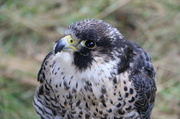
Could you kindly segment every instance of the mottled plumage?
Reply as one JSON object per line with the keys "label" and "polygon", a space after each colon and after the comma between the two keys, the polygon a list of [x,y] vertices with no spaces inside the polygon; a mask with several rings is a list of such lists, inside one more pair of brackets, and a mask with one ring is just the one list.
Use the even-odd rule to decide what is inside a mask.
{"label": "mottled plumage", "polygon": [[144,50],[134,43],[125,39],[117,29],[106,23],[101,20],[90,19],[77,22],[70,25],[65,32],[64,37],[56,42],[54,48],[46,57],[43,62],[38,75],[38,81],[40,82],[40,86],[36,90],[33,103],[37,113],[43,119],[149,119],[154,105],[156,89],[155,80],[155,72],[148,55]]}

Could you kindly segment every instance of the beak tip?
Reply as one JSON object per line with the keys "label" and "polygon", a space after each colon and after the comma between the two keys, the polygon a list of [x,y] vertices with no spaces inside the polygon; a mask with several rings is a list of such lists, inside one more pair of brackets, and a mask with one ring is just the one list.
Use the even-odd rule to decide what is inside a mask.
{"label": "beak tip", "polygon": [[57,41],[56,45],[55,43],[54,52],[55,54],[59,52],[61,52],[64,47],[64,46],[61,42],[61,40]]}
{"label": "beak tip", "polygon": [[55,50],[54,49],[54,54],[56,54],[60,51]]}

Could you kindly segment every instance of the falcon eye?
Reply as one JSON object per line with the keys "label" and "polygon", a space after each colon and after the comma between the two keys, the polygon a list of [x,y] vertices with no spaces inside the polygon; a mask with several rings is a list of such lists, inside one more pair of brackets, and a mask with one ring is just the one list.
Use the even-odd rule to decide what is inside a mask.
{"label": "falcon eye", "polygon": [[89,40],[88,39],[85,43],[85,46],[89,48],[93,48],[95,45],[95,43],[93,41]]}
{"label": "falcon eye", "polygon": [[96,43],[94,41],[90,40],[83,40],[85,41],[81,41],[81,45],[84,47],[91,49],[95,48],[96,47]]}

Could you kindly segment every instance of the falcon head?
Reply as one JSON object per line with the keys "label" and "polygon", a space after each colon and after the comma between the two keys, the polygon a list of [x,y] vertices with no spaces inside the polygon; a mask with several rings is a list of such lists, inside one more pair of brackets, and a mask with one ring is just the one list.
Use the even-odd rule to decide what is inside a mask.
{"label": "falcon head", "polygon": [[120,45],[123,45],[125,41],[119,31],[115,28],[101,20],[89,19],[85,19],[87,20],[82,20],[78,22],[76,22],[72,24],[66,29],[64,37],[57,41],[54,47],[54,54],[57,54],[63,52],[67,52],[71,54],[71,58],[73,59],[71,63],[78,69],[81,70],[85,70],[89,67],[91,67],[91,64],[94,62],[102,63],[107,62],[111,60],[115,60],[118,56],[116,55],[118,55],[117,51],[120,50]]}

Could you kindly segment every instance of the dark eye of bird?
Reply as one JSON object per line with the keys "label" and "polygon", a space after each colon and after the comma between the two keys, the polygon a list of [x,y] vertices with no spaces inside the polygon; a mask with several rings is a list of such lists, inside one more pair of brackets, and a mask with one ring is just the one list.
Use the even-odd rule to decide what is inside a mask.
{"label": "dark eye of bird", "polygon": [[89,48],[94,48],[95,46],[95,42],[91,41],[92,40],[88,40],[85,42],[85,46]]}

